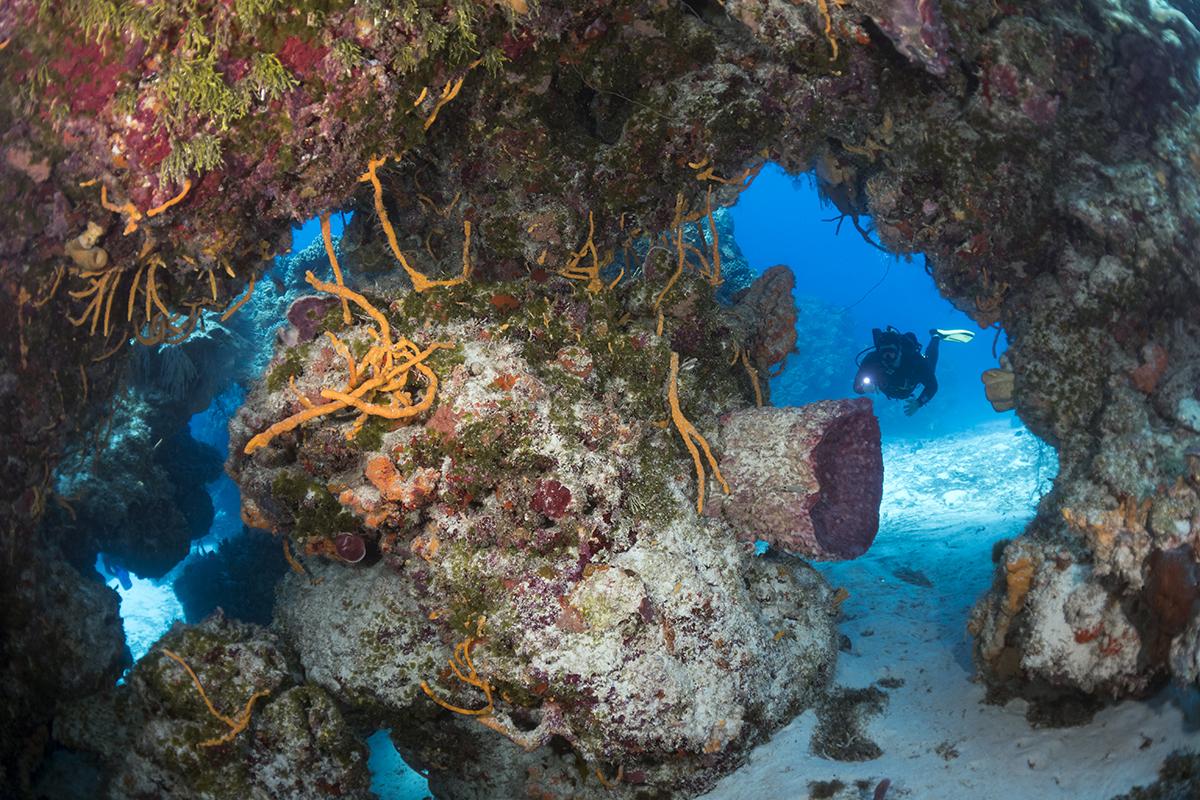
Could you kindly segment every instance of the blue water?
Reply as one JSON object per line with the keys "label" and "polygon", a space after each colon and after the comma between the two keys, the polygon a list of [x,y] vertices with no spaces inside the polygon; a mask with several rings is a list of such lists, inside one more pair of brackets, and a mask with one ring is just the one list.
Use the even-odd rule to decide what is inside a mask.
{"label": "blue water", "polygon": [[[939,391],[929,405],[910,418],[902,413],[902,402],[876,396],[876,411],[885,437],[945,435],[965,430],[998,417],[985,399],[980,373],[998,364],[991,351],[996,331],[983,329],[940,296],[919,255],[908,260],[887,255],[864,242],[847,217],[836,236],[837,222],[823,221],[838,215],[837,208],[822,205],[814,184],[806,175],[797,180],[772,163],[765,168],[732,209],[736,239],[756,273],[778,264],[790,266],[796,277],[796,296],[812,296],[839,308],[852,306],[856,352],[872,344],[871,329],[893,325],[902,331],[913,331],[924,346],[930,328],[962,328],[978,333],[973,342],[962,344],[942,342],[937,372]],[[785,380],[774,381],[772,401],[777,405],[796,403],[802,398],[788,397]],[[857,368],[852,361],[846,361],[843,397],[853,397],[852,383]],[[801,352],[788,360],[787,370],[804,370],[807,357],[804,341],[798,343]],[[997,355],[1007,346],[1003,335],[997,344]],[[862,217],[859,223],[869,228],[869,218]]]}
{"label": "blue water", "polygon": [[425,777],[411,769],[398,753],[391,741],[388,730],[383,729],[377,731],[366,740],[370,751],[368,766],[372,775],[371,790],[377,794],[381,800],[422,800],[429,797],[428,785]]}
{"label": "blue water", "polygon": [[[192,438],[215,447],[224,457],[228,455],[228,425],[230,416],[240,406],[245,394],[243,387],[235,384],[216,397],[208,408],[189,419],[189,428]],[[222,473],[218,480],[206,487],[214,505],[214,518],[208,537],[192,546],[214,547],[223,539],[240,534],[242,529],[240,514],[240,490],[226,474]]]}
{"label": "blue water", "polygon": [[[320,224],[319,219],[315,217],[301,224],[293,226],[292,232],[293,239],[291,253],[299,252],[321,237]],[[340,236],[353,215],[348,214],[332,214],[330,218],[331,235],[335,240]]]}

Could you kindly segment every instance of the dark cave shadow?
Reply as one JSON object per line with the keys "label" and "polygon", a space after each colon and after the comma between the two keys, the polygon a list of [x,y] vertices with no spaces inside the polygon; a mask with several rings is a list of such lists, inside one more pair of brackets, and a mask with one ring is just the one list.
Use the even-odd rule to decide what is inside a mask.
{"label": "dark cave shadow", "polygon": [[1175,682],[1171,682],[1147,698],[1138,701],[1153,709],[1158,713],[1162,713],[1169,707],[1175,707],[1181,712],[1183,719],[1183,733],[1190,734],[1200,733],[1200,687],[1190,686],[1183,686]]}

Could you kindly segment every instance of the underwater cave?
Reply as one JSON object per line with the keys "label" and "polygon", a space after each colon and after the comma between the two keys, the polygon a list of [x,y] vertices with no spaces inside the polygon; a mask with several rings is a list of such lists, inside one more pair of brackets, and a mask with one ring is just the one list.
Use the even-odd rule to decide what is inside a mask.
{"label": "underwater cave", "polygon": [[3,654],[0,796],[19,798],[630,798],[1200,798],[1200,9],[1182,0],[1091,0],[1019,6],[946,0],[728,0],[719,3],[494,1],[15,1],[0,7],[0,194],[6,212],[0,230],[0,401]]}

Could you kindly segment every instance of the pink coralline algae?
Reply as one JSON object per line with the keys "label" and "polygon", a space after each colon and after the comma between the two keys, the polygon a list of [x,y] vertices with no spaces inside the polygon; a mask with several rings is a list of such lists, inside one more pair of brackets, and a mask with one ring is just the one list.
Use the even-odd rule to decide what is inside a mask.
{"label": "pink coralline algae", "polygon": [[886,3],[884,8],[871,16],[879,27],[891,40],[899,52],[914,62],[922,65],[931,73],[940,77],[945,75],[951,63],[947,53],[950,45],[949,37],[937,0],[899,0],[899,2]]}
{"label": "pink coralline algae", "polygon": [[539,482],[533,496],[531,503],[534,510],[554,520],[560,519],[565,515],[572,498],[571,492],[557,480],[550,479]]}
{"label": "pink coralline algae", "polygon": [[364,539],[356,534],[346,533],[340,533],[335,538],[334,543],[337,554],[340,558],[349,563],[359,563],[365,556],[366,551]]}
{"label": "pink coralline algae", "polygon": [[878,530],[883,471],[879,428],[869,399],[824,401],[796,408],[756,408],[735,412],[722,421],[721,438],[723,449],[722,469],[734,492],[712,504],[710,513],[723,515],[744,538],[764,540],[781,550],[823,560],[845,560],[857,557],[868,549]]}

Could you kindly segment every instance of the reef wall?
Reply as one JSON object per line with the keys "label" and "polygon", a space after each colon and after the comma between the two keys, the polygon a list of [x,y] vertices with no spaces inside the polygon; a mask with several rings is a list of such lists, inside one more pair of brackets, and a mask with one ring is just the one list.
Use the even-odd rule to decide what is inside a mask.
{"label": "reef wall", "polygon": [[[1200,361],[1197,173],[1200,169],[1195,11],[1153,0],[1092,0],[1019,6],[951,0],[584,2],[558,8],[533,2],[360,3],[188,2],[166,6],[74,0],[61,6],[17,0],[0,8],[0,207],[1,358],[0,379],[0,526],[7,556],[1,582],[7,604],[36,591],[17,580],[20,558],[53,500],[52,471],[70,443],[107,416],[129,361],[129,337],[160,344],[184,339],[207,309],[231,315],[271,255],[287,246],[291,221],[337,210],[358,210],[343,241],[349,270],[389,297],[408,284],[470,272],[473,286],[506,279],[551,292],[563,274],[598,305],[621,267],[643,284],[642,307],[664,306],[670,350],[703,361],[715,333],[688,304],[708,290],[687,279],[670,289],[677,250],[690,278],[715,264],[688,251],[709,207],[726,205],[767,157],[796,173],[814,168],[827,195],[848,215],[872,213],[881,241],[896,253],[924,252],[940,291],[987,327],[1000,323],[1009,334],[1014,403],[1024,422],[1059,450],[1061,474],[1028,533],[999,554],[997,582],[972,619],[982,674],[1002,694],[1119,696],[1140,691],[1165,674],[1193,682],[1200,674],[1197,554],[1200,543]],[[729,326],[746,371],[724,373],[744,405],[751,370],[770,370],[776,336],[741,337]],[[24,736],[49,720],[51,705],[27,693],[28,708],[2,749],[6,780],[16,780]],[[476,317],[490,320],[519,290],[498,290]],[[661,418],[666,412],[658,395],[637,419]],[[667,362],[660,357],[648,385],[661,387]],[[309,456],[337,459],[332,442]],[[249,497],[268,494],[249,480]]]}

